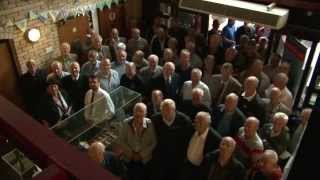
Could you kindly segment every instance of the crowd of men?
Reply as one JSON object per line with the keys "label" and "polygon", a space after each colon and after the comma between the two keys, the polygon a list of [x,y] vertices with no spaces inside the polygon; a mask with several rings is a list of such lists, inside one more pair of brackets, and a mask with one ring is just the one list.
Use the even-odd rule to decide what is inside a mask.
{"label": "crowd of men", "polygon": [[[125,120],[117,142],[122,151],[121,157],[105,151],[104,145],[100,142],[96,142],[91,145],[88,152],[90,157],[124,179],[141,180],[147,179],[158,180],[188,179],[207,180],[240,180],[244,179],[257,180],[265,179],[280,180],[285,163],[295,151],[306,126],[312,110],[304,109],[301,113],[301,123],[298,128],[287,126],[292,111],[293,101],[292,94],[288,86],[290,66],[280,55],[275,53],[267,58],[268,37],[264,36],[263,27],[252,27],[246,23],[242,26],[236,29],[234,20],[230,19],[222,31],[218,31],[219,23],[216,19],[213,23],[213,29],[206,35],[201,34],[192,29],[186,30],[178,25],[177,19],[174,19],[170,28],[160,24],[153,24],[154,31],[151,40],[141,37],[139,28],[133,28],[130,39],[120,37],[117,28],[112,29],[109,39],[103,40],[98,33],[91,31],[83,46],[81,53],[72,54],[70,45],[66,42],[61,44],[61,56],[51,63],[48,71],[37,67],[36,61],[30,60],[26,63],[28,70],[21,78],[22,90],[27,112],[45,126],[51,127],[86,106],[84,116],[87,123],[98,122],[112,118],[115,112],[115,108],[109,93],[119,86],[124,86],[142,94],[143,100],[135,105],[131,117]],[[79,57],[85,57],[84,61]]]}

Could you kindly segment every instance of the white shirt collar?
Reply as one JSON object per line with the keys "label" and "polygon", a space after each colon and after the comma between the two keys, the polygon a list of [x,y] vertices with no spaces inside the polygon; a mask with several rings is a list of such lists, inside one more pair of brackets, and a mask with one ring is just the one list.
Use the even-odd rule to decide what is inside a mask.
{"label": "white shirt collar", "polygon": [[251,96],[247,97],[245,96],[245,92],[244,92],[240,95],[242,95],[242,97],[248,101],[252,101],[252,99],[256,96],[256,92]]}
{"label": "white shirt collar", "polygon": [[78,74],[75,78],[72,74],[72,79],[74,80],[78,80],[80,76],[79,72]]}

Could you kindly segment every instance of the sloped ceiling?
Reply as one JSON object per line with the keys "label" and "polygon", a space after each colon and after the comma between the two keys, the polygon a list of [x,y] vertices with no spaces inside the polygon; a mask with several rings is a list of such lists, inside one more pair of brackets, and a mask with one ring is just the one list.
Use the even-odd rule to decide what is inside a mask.
{"label": "sloped ceiling", "polygon": [[286,7],[289,8],[294,8],[303,9],[311,11],[315,11],[320,10],[320,0],[246,0],[246,1],[262,3],[266,4],[270,4],[270,3],[274,2],[280,6]]}

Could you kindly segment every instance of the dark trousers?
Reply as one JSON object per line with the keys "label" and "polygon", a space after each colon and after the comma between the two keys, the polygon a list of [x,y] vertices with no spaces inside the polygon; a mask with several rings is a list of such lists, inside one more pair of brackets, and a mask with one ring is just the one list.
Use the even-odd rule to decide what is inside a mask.
{"label": "dark trousers", "polygon": [[146,164],[142,163],[144,162],[136,161],[131,161],[127,163],[126,162],[127,170],[127,180],[147,180],[148,178],[148,163]]}
{"label": "dark trousers", "polygon": [[186,160],[180,173],[180,180],[194,180],[199,179],[200,175],[200,166],[196,166],[190,162],[191,161]]}
{"label": "dark trousers", "polygon": [[182,165],[181,163],[165,161],[157,160],[155,161],[153,161],[151,167],[151,171],[150,180],[178,180],[179,178]]}

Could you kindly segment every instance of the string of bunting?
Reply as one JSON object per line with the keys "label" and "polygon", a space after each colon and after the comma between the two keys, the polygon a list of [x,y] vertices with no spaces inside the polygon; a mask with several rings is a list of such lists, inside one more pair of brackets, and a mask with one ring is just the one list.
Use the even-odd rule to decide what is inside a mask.
{"label": "string of bunting", "polygon": [[0,25],[0,30],[8,28],[15,25],[20,31],[25,32],[27,29],[28,23],[28,19],[29,21],[37,19],[43,23],[45,23],[49,21],[47,20],[52,20],[53,24],[54,23],[60,20],[67,20],[68,17],[72,17],[81,16],[87,15],[90,12],[95,12],[97,9],[101,11],[106,7],[111,9],[112,4],[118,5],[120,2],[124,2],[128,0],[102,0],[100,1],[95,3],[84,5],[76,5],[76,7],[72,8],[64,7],[59,10],[51,10],[40,12],[29,11],[26,18],[21,20],[14,21],[11,19],[4,20]]}

